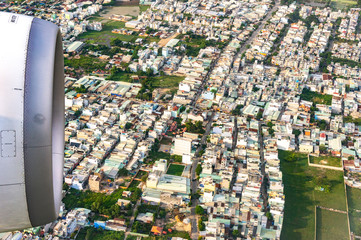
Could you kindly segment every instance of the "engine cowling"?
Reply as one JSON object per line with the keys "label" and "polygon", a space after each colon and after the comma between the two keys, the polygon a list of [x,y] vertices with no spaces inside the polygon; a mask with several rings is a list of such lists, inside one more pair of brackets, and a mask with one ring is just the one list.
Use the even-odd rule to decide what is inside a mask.
{"label": "engine cowling", "polygon": [[56,219],[60,210],[63,173],[64,141],[64,69],[62,43],[60,31],[56,25],[41,19],[16,14],[0,12],[0,232],[22,229],[46,224]]}

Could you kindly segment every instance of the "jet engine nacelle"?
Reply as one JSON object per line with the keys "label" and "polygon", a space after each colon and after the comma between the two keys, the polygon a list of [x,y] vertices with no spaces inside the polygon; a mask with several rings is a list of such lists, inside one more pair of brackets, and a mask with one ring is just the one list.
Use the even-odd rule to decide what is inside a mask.
{"label": "jet engine nacelle", "polygon": [[63,173],[64,135],[64,68],[61,35],[57,26],[49,22],[37,18],[9,13],[0,12],[0,232],[22,229],[46,224],[56,219],[60,210]]}

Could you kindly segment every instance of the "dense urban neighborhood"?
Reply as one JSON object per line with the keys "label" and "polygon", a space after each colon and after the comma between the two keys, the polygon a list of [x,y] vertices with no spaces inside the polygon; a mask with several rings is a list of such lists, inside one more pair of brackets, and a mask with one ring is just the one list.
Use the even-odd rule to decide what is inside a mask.
{"label": "dense urban neighborhood", "polygon": [[347,1],[309,2],[280,0],[143,0],[139,2],[107,0],[27,1],[0,1],[0,10],[30,15],[50,21],[58,25],[63,37],[65,72],[65,133],[63,202],[58,220],[47,225],[10,233],[0,233],[0,240],[41,239],[51,240],[66,239],[170,239],[174,240],[191,239],[219,240],[224,239],[282,239],[286,240],[301,239],[361,239],[361,2]]}

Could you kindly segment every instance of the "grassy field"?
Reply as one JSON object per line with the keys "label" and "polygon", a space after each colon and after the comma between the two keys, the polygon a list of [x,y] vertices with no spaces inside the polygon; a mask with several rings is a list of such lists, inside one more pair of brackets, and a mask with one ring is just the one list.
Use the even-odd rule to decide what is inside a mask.
{"label": "grassy field", "polygon": [[341,161],[342,160],[338,157],[328,156],[322,156],[318,157],[310,156],[310,163],[325,165],[329,166],[340,167],[342,166]]}
{"label": "grassy field", "polygon": [[119,73],[113,74],[108,77],[107,80],[117,81],[128,82],[133,82],[133,79],[130,77],[137,74],[133,73],[129,73],[121,72]]}
{"label": "grassy field", "polygon": [[103,27],[102,31],[88,31],[79,35],[78,39],[91,43],[100,44],[100,43],[105,44],[109,44],[111,40],[111,39],[118,38],[123,41],[133,41],[138,37],[135,35],[127,35],[112,33],[112,30],[115,29],[124,28],[125,26],[125,22],[107,20],[106,22],[103,22]]}
{"label": "grassy field", "polygon": [[[281,235],[281,239],[287,240],[289,239],[306,240],[314,238],[314,231],[315,205],[327,207],[342,210],[346,210],[346,206],[343,181],[343,173],[339,171],[321,169],[307,166],[307,155],[298,153],[295,153],[293,158],[288,158],[293,152],[283,151],[279,151],[279,157],[281,161],[281,169],[283,176],[284,191],[286,200],[284,212],[284,221]],[[321,185],[329,190],[325,191],[314,190]]]}
{"label": "grassy field", "polygon": [[105,69],[106,63],[106,62],[99,59],[99,58],[84,56],[79,56],[81,57],[77,59],[75,58],[70,58],[72,59],[66,58],[64,60],[64,65],[75,69],[76,70],[80,70],[84,72],[85,73],[90,73],[96,70],[103,69]]}
{"label": "grassy field", "polygon": [[302,100],[310,101],[314,103],[315,104],[322,104],[331,105],[332,101],[332,95],[330,95],[324,94],[324,95],[317,92],[310,91],[309,89],[305,88],[304,88],[301,95],[300,96]]}
{"label": "grassy field", "polygon": [[[164,76],[158,76],[152,77],[153,81],[152,81],[154,89],[155,88],[172,88],[170,89],[178,88],[179,83],[184,80],[185,77],[181,76],[166,75]],[[136,75],[138,74],[134,73],[119,72],[109,77],[109,80],[119,81],[130,82],[134,82],[131,76]],[[137,83],[139,82],[138,80]]]}
{"label": "grassy field", "polygon": [[[138,38],[142,38],[146,40],[146,42],[158,42],[160,38],[154,37],[150,37],[138,36],[137,34],[131,35],[112,33],[113,28],[114,29],[118,29],[125,28],[125,22],[109,20],[103,20],[103,27],[102,31],[88,31],[81,34],[77,37],[80,40],[85,41],[92,44],[104,44],[109,45],[111,40],[117,38],[121,40],[122,41],[130,42],[134,41]],[[102,17],[96,17],[96,21],[102,19]]]}
{"label": "grassy field", "polygon": [[361,196],[361,189],[353,188],[347,186],[347,192],[349,208],[354,209],[361,210],[361,200],[360,202]]}
{"label": "grassy field", "polygon": [[170,164],[170,165],[168,169],[167,174],[171,175],[180,176],[181,176],[185,167],[185,166],[177,164]]}
{"label": "grassy field", "polygon": [[82,228],[77,236],[76,240],[82,240],[86,239],[91,240],[123,240],[125,235],[124,232],[109,231],[100,229],[96,229],[91,227],[85,227],[87,228]]}
{"label": "grassy field", "polygon": [[349,239],[348,233],[347,218],[347,214],[330,211],[323,209],[317,208],[317,236],[316,240],[331,240],[329,239],[345,240]]}
{"label": "grassy field", "polygon": [[139,5],[140,12],[144,12],[145,11],[149,8],[151,7],[148,5]]}
{"label": "grassy field", "polygon": [[97,14],[95,14],[88,18],[86,19],[90,22],[95,22],[104,20],[104,16],[103,18],[98,12]]}
{"label": "grassy field", "polygon": [[351,0],[331,0],[331,6],[336,9],[341,10],[345,10],[350,7],[357,7],[356,4],[357,6],[357,1]]}
{"label": "grassy field", "polygon": [[154,78],[153,86],[157,88],[178,88],[179,83],[185,79],[185,77],[181,76],[166,75],[164,76],[159,76]]}
{"label": "grassy field", "polygon": [[355,233],[357,236],[361,236],[361,212],[358,212],[353,209],[349,209],[350,227],[351,232]]}
{"label": "grassy field", "polygon": [[350,224],[351,232],[354,232],[356,235],[361,236],[361,200],[360,202],[361,196],[361,191],[360,189],[352,188],[347,186],[347,194],[348,198],[349,212]]}
{"label": "grassy field", "polygon": [[136,180],[133,180],[131,184],[130,184],[128,188],[138,187],[141,182]]}
{"label": "grassy field", "polygon": [[172,143],[172,138],[164,137],[163,138],[160,142],[160,144],[169,145],[173,144]]}

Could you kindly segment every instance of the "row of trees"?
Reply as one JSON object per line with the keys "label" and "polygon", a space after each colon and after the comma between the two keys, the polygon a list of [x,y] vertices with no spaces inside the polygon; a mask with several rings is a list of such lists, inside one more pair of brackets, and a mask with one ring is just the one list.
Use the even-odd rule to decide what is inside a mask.
{"label": "row of trees", "polygon": [[202,207],[198,205],[199,206],[196,206],[195,210],[196,214],[200,216],[198,222],[198,227],[199,231],[203,231],[205,230],[205,226],[204,221],[207,221],[208,220],[207,215],[203,208]]}

